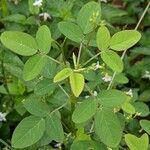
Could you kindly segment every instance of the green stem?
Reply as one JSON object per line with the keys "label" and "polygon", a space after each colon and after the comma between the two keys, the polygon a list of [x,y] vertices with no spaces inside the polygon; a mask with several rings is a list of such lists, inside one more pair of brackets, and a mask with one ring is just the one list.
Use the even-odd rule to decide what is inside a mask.
{"label": "green stem", "polygon": [[64,38],[63,42],[60,47],[62,52],[63,61],[66,66],[66,60],[64,50],[64,45],[67,38],[65,36],[65,40]]}
{"label": "green stem", "polygon": [[85,62],[82,66],[83,67],[93,60],[94,59],[102,53],[100,52],[98,53]]}
{"label": "green stem", "polygon": [[62,65],[64,64],[60,62],[53,58],[49,56],[47,56],[49,59],[58,64]]}
{"label": "green stem", "polygon": [[0,138],[0,142],[4,145],[11,150],[13,150],[13,148],[4,141],[1,139]]}
{"label": "green stem", "polygon": [[58,86],[60,87],[60,88],[65,94],[69,99],[70,97],[68,93],[67,93],[63,87],[59,84]]}
{"label": "green stem", "polygon": [[85,82],[85,87],[92,97],[94,95],[93,92],[87,84]]}
{"label": "green stem", "polygon": [[79,67],[79,63],[81,55],[81,53],[83,45],[82,40],[79,48],[79,51],[77,61],[77,68],[76,69]]}

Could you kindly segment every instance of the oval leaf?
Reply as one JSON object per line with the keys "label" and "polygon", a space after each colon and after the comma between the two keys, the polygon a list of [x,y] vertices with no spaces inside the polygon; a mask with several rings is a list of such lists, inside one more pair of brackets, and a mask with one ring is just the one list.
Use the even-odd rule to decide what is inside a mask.
{"label": "oval leaf", "polygon": [[24,118],[19,124],[16,128],[14,132],[13,131],[12,141],[11,139],[12,147],[17,148],[24,148],[32,145],[36,143],[42,136],[44,132],[45,128],[45,120],[42,118],[37,117],[33,116],[29,116],[29,117]]}
{"label": "oval leaf", "polygon": [[132,30],[126,30],[118,32],[112,36],[110,43],[110,48],[117,51],[122,51],[128,49],[134,45],[140,40],[141,36],[141,35],[138,31]]}
{"label": "oval leaf", "polygon": [[72,120],[76,123],[82,123],[87,121],[96,113],[98,105],[97,101],[93,99],[88,99],[84,101],[80,104],[78,104],[74,111],[72,116]]}
{"label": "oval leaf", "polygon": [[141,127],[150,135],[150,121],[146,120],[141,120],[140,123]]}
{"label": "oval leaf", "polygon": [[109,50],[110,51],[104,51],[101,53],[101,57],[104,62],[113,70],[117,72],[122,72],[123,68],[123,63],[120,57],[117,53],[114,52]]}
{"label": "oval leaf", "polygon": [[56,84],[54,83],[52,79],[44,79],[40,81],[36,84],[36,85],[34,89],[34,93],[39,96],[42,96],[46,94],[51,95],[53,93],[56,88]]}
{"label": "oval leaf", "polygon": [[101,141],[105,144],[110,147],[115,147],[120,143],[122,135],[122,130],[120,124],[120,122],[115,113],[110,109],[106,108],[103,108],[98,110],[95,116],[95,131],[96,133],[99,137]]}
{"label": "oval leaf", "polygon": [[108,47],[110,43],[110,38],[111,38],[109,30],[108,31],[107,27],[103,26],[101,26],[98,30],[96,39],[98,48],[102,51],[106,50]]}
{"label": "oval leaf", "polygon": [[59,142],[63,142],[64,138],[64,134],[63,129],[59,115],[60,114],[55,113],[51,113],[53,114],[48,115],[46,119],[46,131],[49,137],[51,137],[52,140]]}
{"label": "oval leaf", "polygon": [[70,76],[70,83],[73,94],[77,97],[80,95],[84,87],[84,76],[82,74],[76,73],[72,73]]}
{"label": "oval leaf", "polygon": [[1,41],[5,47],[20,55],[27,56],[29,56],[35,54],[37,51],[38,50],[36,41],[35,40],[33,37],[26,33],[15,31],[7,31],[3,33],[2,33],[1,37]]}
{"label": "oval leaf", "polygon": [[47,116],[50,111],[50,110],[49,106],[45,103],[39,98],[34,95],[32,95],[28,97],[23,101],[23,104],[27,111],[33,115],[40,117],[44,117]]}
{"label": "oval leaf", "polygon": [[148,106],[149,105],[144,104],[146,103],[140,102],[137,102],[133,103],[134,108],[135,106],[135,111],[139,113],[139,116],[145,117],[149,115],[150,114],[150,110]]}
{"label": "oval leaf", "polygon": [[101,11],[100,5],[98,3],[94,2],[90,2],[86,4],[80,9],[82,10],[80,10],[77,18],[77,22],[78,24],[82,29],[84,33],[85,34],[86,34],[92,31],[96,26],[96,24],[98,24],[100,20],[101,14],[100,9]]}
{"label": "oval leaf", "polygon": [[77,25],[73,23],[69,22],[60,22],[58,25],[58,27],[61,33],[65,35],[66,37],[75,42],[80,43],[82,40],[84,35],[83,34],[81,28]]}
{"label": "oval leaf", "polygon": [[122,106],[122,110],[126,112],[126,113],[133,114],[135,113],[135,109],[133,105],[131,103],[127,102],[125,102]]}
{"label": "oval leaf", "polygon": [[118,90],[104,90],[106,91],[101,91],[98,95],[98,100],[100,101],[100,105],[101,104],[105,107],[117,107],[122,105],[127,99],[128,98],[125,93]]}
{"label": "oval leaf", "polygon": [[36,34],[36,40],[38,45],[39,51],[45,53],[46,54],[50,51],[51,45],[51,41],[52,41],[51,37],[51,33],[49,29],[46,25],[42,25],[44,26],[41,26],[38,30]]}
{"label": "oval leaf", "polygon": [[27,60],[27,61],[24,66],[23,73],[24,80],[27,81],[31,80],[38,76],[41,72],[46,62],[45,56],[43,55],[35,55],[31,57]]}
{"label": "oval leaf", "polygon": [[71,68],[66,68],[62,70],[58,73],[56,75],[54,78],[54,82],[59,82],[65,79],[70,76],[73,72]]}

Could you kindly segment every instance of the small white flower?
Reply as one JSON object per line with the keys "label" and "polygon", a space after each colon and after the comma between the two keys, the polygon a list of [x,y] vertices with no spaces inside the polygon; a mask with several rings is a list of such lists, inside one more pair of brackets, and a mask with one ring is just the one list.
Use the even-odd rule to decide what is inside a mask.
{"label": "small white flower", "polygon": [[101,0],[99,1],[107,3],[107,0]]}
{"label": "small white flower", "polygon": [[39,17],[43,17],[43,20],[46,21],[47,19],[51,19],[51,17],[48,13],[44,12],[44,13],[39,14]]}
{"label": "small white flower", "polygon": [[55,143],[55,148],[61,148],[61,143],[57,143],[56,145]]}
{"label": "small white flower", "polygon": [[105,82],[110,82],[112,79],[113,78],[106,73],[104,77],[101,79]]}
{"label": "small white flower", "polygon": [[99,61],[97,61],[95,68],[95,70],[99,69]]}
{"label": "small white flower", "polygon": [[99,66],[99,62],[98,60],[95,66],[95,69],[93,70],[96,70],[104,67],[100,65]]}
{"label": "small white flower", "polygon": [[5,113],[0,112],[0,122],[5,121],[6,121],[6,118],[5,118],[7,114]]}
{"label": "small white flower", "polygon": [[90,97],[89,95],[86,95],[85,98],[86,99]]}
{"label": "small white flower", "polygon": [[148,78],[150,81],[150,72],[149,71],[145,71],[145,73],[142,78]]}
{"label": "small white flower", "polygon": [[133,97],[133,93],[131,88],[127,93],[126,91],[126,95],[129,95],[127,96]]}
{"label": "small white flower", "polygon": [[33,6],[41,7],[42,5],[43,0],[35,0],[35,3],[34,1]]}
{"label": "small white flower", "polygon": [[16,5],[18,5],[19,1],[20,0],[9,0],[9,2],[12,2]]}
{"label": "small white flower", "polygon": [[92,95],[96,97],[98,93],[96,92],[98,91],[94,91],[93,93],[94,94]]}

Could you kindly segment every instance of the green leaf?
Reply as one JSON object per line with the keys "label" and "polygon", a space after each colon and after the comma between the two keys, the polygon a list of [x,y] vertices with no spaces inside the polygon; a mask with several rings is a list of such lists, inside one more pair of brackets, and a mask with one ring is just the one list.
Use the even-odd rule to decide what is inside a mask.
{"label": "green leaf", "polygon": [[110,38],[111,38],[109,30],[108,31],[107,27],[103,26],[101,26],[98,30],[96,39],[98,48],[99,48],[99,50],[103,51],[107,49],[109,46],[110,42]]}
{"label": "green leaf", "polygon": [[26,33],[15,31],[7,31],[3,33],[2,33],[0,38],[3,45],[7,48],[16,53],[20,55],[27,56],[29,56],[35,54],[37,51],[38,50],[36,41],[35,40],[33,37]]}
{"label": "green leaf", "polygon": [[131,150],[147,150],[148,149],[149,139],[148,135],[147,134],[143,134],[140,138],[138,138],[135,136],[131,134],[126,134],[125,137],[125,141],[130,149]]}
{"label": "green leaf", "polygon": [[114,81],[118,83],[125,84],[129,82],[128,78],[122,73],[117,73],[114,79]]}
{"label": "green leaf", "polygon": [[65,68],[58,73],[56,75],[54,78],[54,82],[59,82],[65,79],[70,76],[73,72],[71,68]]}
{"label": "green leaf", "polygon": [[23,100],[23,104],[27,111],[33,115],[40,117],[44,117],[47,116],[50,111],[50,109],[48,105],[39,98],[37,96],[33,95],[32,95],[28,97]]}
{"label": "green leaf", "polygon": [[7,16],[2,19],[2,21],[13,22],[17,23],[24,24],[26,20],[26,17],[24,15],[16,13],[17,14],[14,14]]}
{"label": "green leaf", "polygon": [[125,113],[134,114],[135,113],[135,109],[133,105],[131,103],[127,102],[125,102],[122,106],[123,111],[127,112]]}
{"label": "green leaf", "polygon": [[72,116],[72,120],[76,123],[82,123],[87,121],[96,113],[98,105],[97,101],[93,98],[94,99],[88,99],[84,101],[80,104],[78,104],[74,111]]}
{"label": "green leaf", "polygon": [[134,48],[130,51],[133,53],[137,54],[141,54],[150,56],[150,46],[148,44],[147,46],[143,47],[145,46],[137,47]]}
{"label": "green leaf", "polygon": [[80,95],[84,87],[84,76],[82,74],[78,73],[72,73],[70,76],[70,83],[73,94],[77,97]]}
{"label": "green leaf", "polygon": [[51,33],[49,29],[46,25],[42,25],[44,26],[41,26],[38,30],[36,34],[36,40],[38,45],[39,51],[45,53],[46,54],[50,51],[51,45],[51,41],[52,41],[51,37]]}
{"label": "green leaf", "polygon": [[79,141],[74,141],[72,145],[71,146],[71,150],[107,150],[107,149],[103,143],[95,142],[97,141],[87,140],[81,140]]}
{"label": "green leaf", "polygon": [[98,100],[100,101],[100,105],[101,104],[105,107],[114,107],[112,108],[116,107],[121,106],[127,99],[128,98],[125,93],[118,90],[112,89],[114,90],[105,90],[101,91],[98,95]]}
{"label": "green leaf", "polygon": [[81,28],[77,25],[73,23],[69,22],[63,22],[65,21],[61,22],[58,24],[58,27],[61,33],[65,35],[66,37],[75,42],[80,43],[82,40],[84,35],[83,34]]}
{"label": "green leaf", "polygon": [[56,88],[56,83],[55,85],[52,79],[44,79],[40,81],[36,84],[36,85],[34,89],[34,93],[37,95],[41,96],[46,94],[51,95],[54,91]]}
{"label": "green leaf", "polygon": [[150,135],[150,121],[146,120],[140,120],[140,124],[143,129]]}
{"label": "green leaf", "polygon": [[82,29],[84,33],[85,34],[86,34],[92,31],[97,25],[100,21],[101,13],[101,9],[99,4],[95,2],[90,2],[84,5],[83,6],[79,12],[77,18],[77,22],[78,24]]}
{"label": "green leaf", "polygon": [[46,131],[49,137],[51,137],[51,139],[55,141],[60,142],[62,143],[64,139],[64,134],[60,118],[60,114],[55,113],[51,113],[46,119]]}
{"label": "green leaf", "polygon": [[101,53],[101,57],[104,62],[113,70],[117,72],[122,72],[123,68],[123,63],[119,55],[116,53],[110,50],[108,51],[104,51]]}
{"label": "green leaf", "polygon": [[132,30],[126,30],[118,32],[112,36],[110,43],[110,48],[117,51],[122,51],[128,49],[133,46],[140,40],[141,36],[141,35],[138,31]]}
{"label": "green leaf", "polygon": [[150,113],[149,107],[144,103],[142,102],[137,102],[133,103],[134,108],[135,106],[135,111],[141,114],[138,115],[144,117],[145,117],[149,115]]}
{"label": "green leaf", "polygon": [[23,77],[25,81],[28,81],[33,79],[38,76],[41,72],[46,62],[46,61],[45,57],[47,56],[36,54],[38,55],[35,55],[29,58],[26,62],[24,66],[23,73]]}
{"label": "green leaf", "polygon": [[34,0],[28,0],[29,10],[31,14],[38,14],[40,10],[40,8],[36,6],[35,6],[32,4],[36,1]]}
{"label": "green leaf", "polygon": [[122,130],[120,124],[120,122],[116,115],[111,109],[105,108],[100,108],[97,112],[95,116],[95,123],[94,121],[95,127],[95,132],[103,143],[110,147],[116,147],[120,142],[122,135]]}
{"label": "green leaf", "polygon": [[37,117],[33,116],[29,116],[29,117],[24,118],[18,125],[13,133],[13,134],[11,142],[12,143],[12,147],[17,148],[24,148],[30,146],[34,144],[38,141],[39,141],[43,134],[45,129],[45,120],[42,118]]}

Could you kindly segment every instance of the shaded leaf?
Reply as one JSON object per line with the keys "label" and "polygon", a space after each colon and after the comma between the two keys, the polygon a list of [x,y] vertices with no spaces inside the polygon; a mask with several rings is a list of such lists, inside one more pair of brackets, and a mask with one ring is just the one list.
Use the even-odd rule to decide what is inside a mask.
{"label": "shaded leaf", "polygon": [[45,120],[43,118],[39,118],[34,116],[31,116],[24,118],[18,125],[13,133],[12,140],[11,139],[12,147],[17,148],[24,148],[32,145],[36,143],[43,135],[45,128]]}
{"label": "shaded leaf", "polygon": [[38,76],[41,72],[46,62],[45,56],[43,55],[37,55],[39,54],[35,55],[29,58],[26,62],[24,66],[23,72],[23,76],[24,80],[28,81],[33,79]]}
{"label": "shaded leaf", "polygon": [[125,93],[118,90],[112,89],[114,90],[107,90],[103,91],[105,90],[101,91],[98,95],[98,100],[100,101],[100,105],[101,104],[105,107],[114,107],[121,106],[127,99],[128,98]]}
{"label": "shaded leaf", "polygon": [[79,43],[81,42],[83,38],[83,34],[81,28],[77,25],[73,23],[69,22],[60,22],[58,25],[58,27],[62,34],[63,34],[68,38],[73,41]]}
{"label": "shaded leaf", "polygon": [[115,113],[110,109],[106,108],[101,108],[103,109],[99,109],[96,114],[95,117],[94,126],[95,124],[95,132],[103,143],[110,147],[115,147],[120,143],[122,135],[122,130],[120,124],[120,122]]}
{"label": "shaded leaf", "polygon": [[97,101],[93,98],[94,99],[88,99],[84,101],[80,104],[78,104],[74,111],[72,116],[72,120],[76,123],[82,123],[87,121],[88,120],[96,113],[98,105]]}

